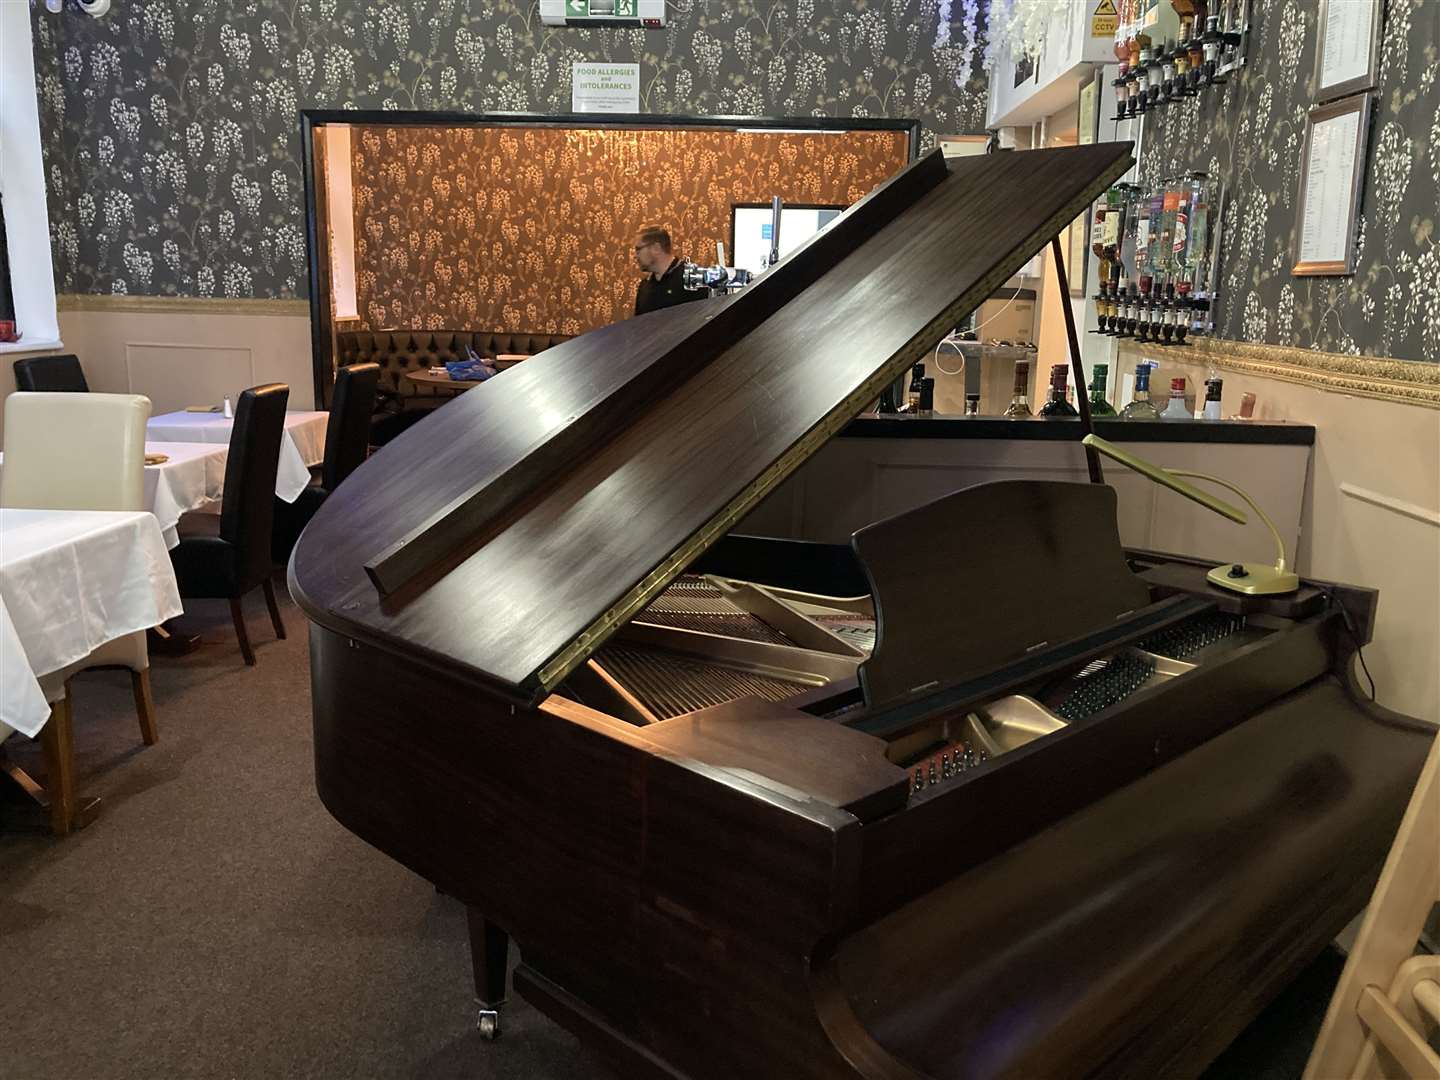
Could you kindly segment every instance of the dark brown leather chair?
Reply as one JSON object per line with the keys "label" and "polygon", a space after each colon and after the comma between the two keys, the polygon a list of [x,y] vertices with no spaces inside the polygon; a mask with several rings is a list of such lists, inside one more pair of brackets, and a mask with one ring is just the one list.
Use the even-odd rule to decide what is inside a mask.
{"label": "dark brown leather chair", "polygon": [[240,597],[258,587],[263,589],[277,638],[286,638],[272,583],[271,541],[276,478],[289,389],[286,384],[268,384],[243,391],[238,399],[229,447],[217,535],[185,535],[170,553],[182,598],[228,598],[240,648],[247,666],[256,663],[243,618]]}
{"label": "dark brown leather chair", "polygon": [[17,390],[45,392],[89,392],[88,384],[78,357],[72,353],[25,358],[15,361],[13,365]]}
{"label": "dark brown leather chair", "polygon": [[380,367],[372,362],[339,368],[328,420],[324,457],[319,484],[307,487],[292,504],[275,497],[272,555],[275,562],[286,563],[301,532],[326,498],[367,456]]}

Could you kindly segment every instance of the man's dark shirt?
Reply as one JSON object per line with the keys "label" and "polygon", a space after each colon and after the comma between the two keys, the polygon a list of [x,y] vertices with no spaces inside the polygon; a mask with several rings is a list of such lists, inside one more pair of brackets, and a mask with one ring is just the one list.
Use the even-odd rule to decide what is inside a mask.
{"label": "man's dark shirt", "polygon": [[658,279],[648,272],[644,275],[637,288],[634,313],[637,315],[705,298],[709,295],[707,291],[690,291],[684,288],[683,275],[684,259],[675,259],[668,270]]}

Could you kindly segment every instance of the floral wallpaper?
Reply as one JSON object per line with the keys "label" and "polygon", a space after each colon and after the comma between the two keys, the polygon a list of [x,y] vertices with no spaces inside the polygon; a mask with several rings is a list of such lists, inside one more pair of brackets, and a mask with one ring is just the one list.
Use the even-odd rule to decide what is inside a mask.
{"label": "floral wallpaper", "polygon": [[393,326],[575,334],[631,316],[638,274],[631,251],[635,231],[654,223],[670,229],[676,252],[713,264],[717,241],[730,250],[730,206],[736,202],[768,202],[773,193],[793,202],[849,205],[906,164],[909,140],[903,133],[879,132],[791,135],[722,131],[631,131],[367,126],[352,130],[358,312],[365,330]]}
{"label": "floral wallpaper", "polygon": [[1249,64],[1219,92],[1211,91],[1159,111],[1146,135],[1141,167],[1147,181],[1195,168],[1224,178],[1231,195],[1224,219],[1219,334],[1234,340],[1440,362],[1440,249],[1436,229],[1440,198],[1440,0],[1385,0],[1385,26],[1357,239],[1357,271],[1353,277],[1292,277],[1297,245],[1299,174],[1308,111],[1312,108],[1319,5],[1313,0],[1253,0],[1254,32]]}
{"label": "floral wallpaper", "polygon": [[34,10],[34,34],[57,285],[61,291],[271,298],[303,295],[307,284],[297,110],[305,107],[568,112],[571,64],[580,59],[640,63],[642,109],[651,113],[916,117],[925,123],[928,135],[982,131],[986,85],[979,69],[982,0],[681,0],[669,6],[667,28],[574,30],[540,25],[537,0],[118,0],[104,19]]}

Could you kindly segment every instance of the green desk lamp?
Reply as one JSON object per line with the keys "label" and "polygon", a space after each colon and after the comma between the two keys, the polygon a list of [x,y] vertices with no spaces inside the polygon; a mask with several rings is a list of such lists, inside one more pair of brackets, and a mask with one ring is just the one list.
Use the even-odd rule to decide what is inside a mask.
{"label": "green desk lamp", "polygon": [[1198,472],[1165,468],[1144,460],[1090,433],[1081,440],[1086,445],[1156,482],[1239,524],[1246,524],[1247,518],[1243,511],[1179,478],[1190,477],[1215,483],[1235,493],[1252,509],[1269,530],[1278,552],[1275,564],[1235,563],[1216,567],[1207,573],[1207,580],[1215,586],[1247,595],[1271,595],[1291,593],[1299,588],[1299,577],[1288,568],[1284,543],[1273,522],[1245,491],[1222,478]]}

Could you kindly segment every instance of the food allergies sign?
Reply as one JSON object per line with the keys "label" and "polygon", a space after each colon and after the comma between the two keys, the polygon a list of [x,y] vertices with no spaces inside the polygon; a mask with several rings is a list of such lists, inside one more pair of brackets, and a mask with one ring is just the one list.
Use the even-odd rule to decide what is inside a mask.
{"label": "food allergies sign", "polygon": [[575,62],[572,69],[572,112],[639,113],[639,65],[635,63],[611,63]]}

